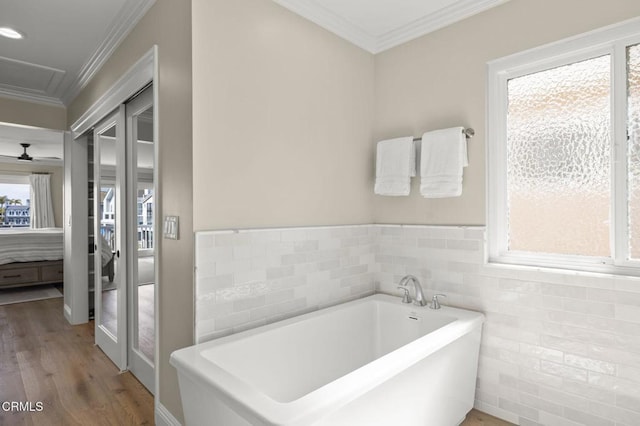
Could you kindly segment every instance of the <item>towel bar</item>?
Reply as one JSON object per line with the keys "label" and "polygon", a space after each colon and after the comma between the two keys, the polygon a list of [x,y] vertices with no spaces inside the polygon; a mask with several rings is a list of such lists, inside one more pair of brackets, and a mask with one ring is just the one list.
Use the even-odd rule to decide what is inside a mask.
{"label": "towel bar", "polygon": [[[475,130],[472,128],[465,128],[462,130],[462,134],[463,132],[468,140],[469,139],[475,135]],[[415,141],[420,141],[423,139],[420,137],[412,139]]]}

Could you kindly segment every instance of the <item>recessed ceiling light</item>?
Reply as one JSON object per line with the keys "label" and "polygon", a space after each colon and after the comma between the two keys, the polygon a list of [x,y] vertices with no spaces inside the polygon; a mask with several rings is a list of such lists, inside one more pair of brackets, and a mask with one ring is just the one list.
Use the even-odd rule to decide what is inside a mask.
{"label": "recessed ceiling light", "polygon": [[13,39],[22,39],[24,38],[23,34],[11,28],[7,27],[0,27],[0,36],[2,36]]}

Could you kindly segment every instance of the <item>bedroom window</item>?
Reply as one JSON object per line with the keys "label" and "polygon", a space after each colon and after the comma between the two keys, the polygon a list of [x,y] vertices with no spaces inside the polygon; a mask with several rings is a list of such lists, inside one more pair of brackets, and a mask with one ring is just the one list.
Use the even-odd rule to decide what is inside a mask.
{"label": "bedroom window", "polygon": [[640,37],[636,21],[605,29],[491,62],[488,69],[489,120],[488,127],[488,246],[490,263],[504,263],[640,275],[640,144]]}
{"label": "bedroom window", "polygon": [[18,175],[0,175],[0,228],[9,228],[30,227],[30,188],[28,176]]}

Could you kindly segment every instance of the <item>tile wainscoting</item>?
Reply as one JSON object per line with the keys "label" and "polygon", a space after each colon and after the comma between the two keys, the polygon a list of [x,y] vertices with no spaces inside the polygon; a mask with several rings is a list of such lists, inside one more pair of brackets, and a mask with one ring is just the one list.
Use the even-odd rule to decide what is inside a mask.
{"label": "tile wainscoting", "polygon": [[269,323],[374,293],[375,289],[375,278],[374,245],[376,229],[370,226],[324,227],[198,232],[196,236],[196,307],[196,343]]}
{"label": "tile wainscoting", "polygon": [[435,293],[445,293],[444,304],[481,311],[486,315],[481,348],[476,406],[480,410],[524,426],[542,425],[565,426],[587,425],[630,426],[640,424],[640,279],[608,275],[485,265],[484,227],[457,227],[378,225],[261,230],[199,232],[196,236],[196,340],[203,341],[370,294],[375,291],[398,294],[397,284],[402,275],[413,274],[419,278],[428,298]]}

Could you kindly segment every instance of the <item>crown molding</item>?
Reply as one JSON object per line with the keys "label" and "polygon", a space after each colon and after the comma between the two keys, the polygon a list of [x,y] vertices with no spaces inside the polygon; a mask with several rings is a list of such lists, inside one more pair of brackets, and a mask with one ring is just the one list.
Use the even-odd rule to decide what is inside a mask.
{"label": "crown molding", "polygon": [[311,21],[344,39],[363,49],[373,53],[375,49],[377,42],[376,38],[338,15],[322,7],[312,0],[273,0],[274,2],[299,15]]}
{"label": "crown molding", "polygon": [[81,69],[77,77],[66,90],[61,99],[65,105],[69,105],[106,62],[120,44],[137,24],[155,2],[155,0],[129,0],[114,19],[105,39]]}
{"label": "crown molding", "polygon": [[70,126],[74,138],[78,137],[84,133],[97,122],[124,102],[135,93],[152,81],[157,78],[157,45],[155,45],[148,51],[134,64],[86,111]]}
{"label": "crown molding", "polygon": [[510,0],[461,0],[432,14],[424,16],[406,25],[399,27],[380,36],[371,35],[347,20],[321,6],[313,0],[273,0],[274,2],[311,21],[344,39],[371,53],[376,54],[449,25],[456,22],[506,2]]}
{"label": "crown molding", "polygon": [[65,104],[59,99],[55,97],[33,93],[30,93],[22,91],[12,90],[8,88],[0,88],[0,97],[21,101],[39,104],[49,106],[61,107],[65,107]]}
{"label": "crown molding", "polygon": [[397,28],[377,38],[376,49],[372,53],[379,53],[424,35],[442,28],[499,5],[505,3],[510,0],[460,0],[455,3],[436,12],[425,16],[405,26]]}

